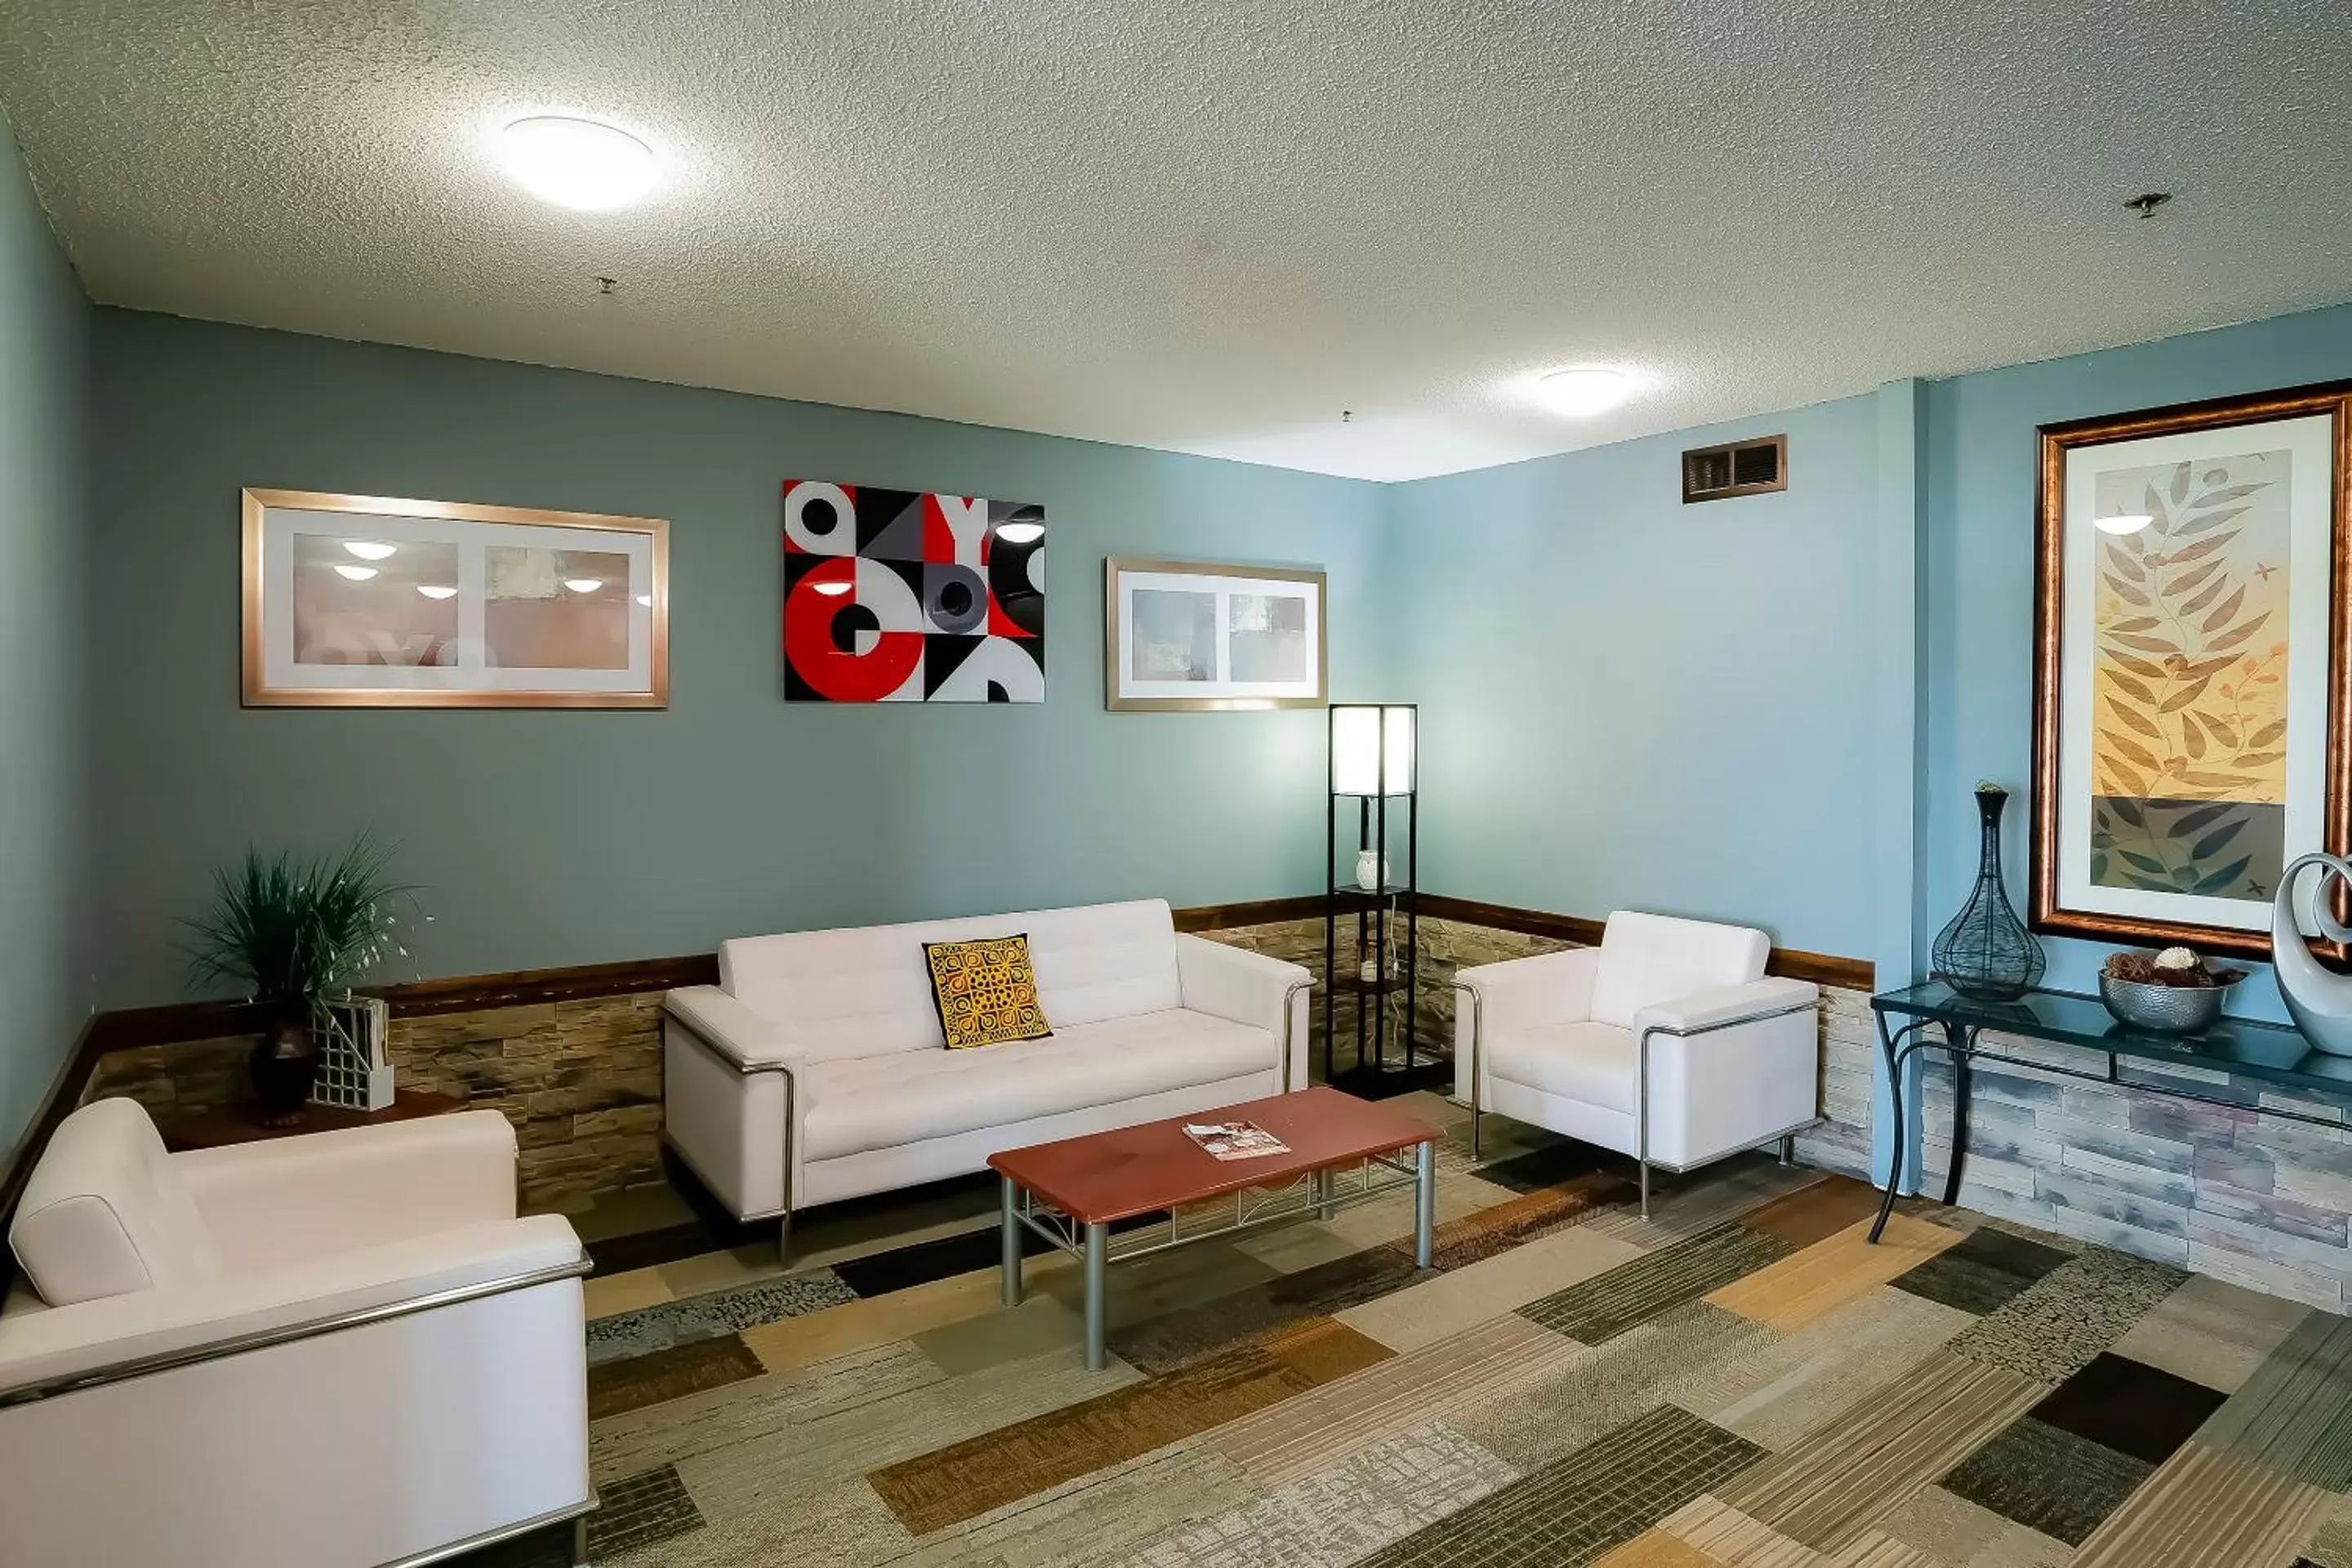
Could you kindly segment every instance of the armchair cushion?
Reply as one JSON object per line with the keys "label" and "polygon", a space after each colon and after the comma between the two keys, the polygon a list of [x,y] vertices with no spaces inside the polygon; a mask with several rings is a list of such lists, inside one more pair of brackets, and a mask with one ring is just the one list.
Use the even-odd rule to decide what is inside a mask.
{"label": "armchair cushion", "polygon": [[1619,910],[1608,917],[1601,950],[1601,957],[1592,990],[1590,1017],[1599,1022],[1630,1028],[1641,1009],[1715,987],[1741,984],[1761,977],[1769,951],[1769,938],[1758,930]]}
{"label": "armchair cushion", "polygon": [[75,1111],[58,1125],[26,1186],[10,1233],[11,1246],[24,1272],[44,1301],[59,1307],[166,1285],[210,1279],[220,1274],[220,1259],[204,1219],[143,1107],[126,1098],[96,1101]]}
{"label": "armchair cushion", "polygon": [[171,1157],[212,1235],[225,1269],[256,1268],[516,1215],[516,1140],[512,1125],[496,1110],[483,1110],[192,1152]]}
{"label": "armchair cushion", "polygon": [[1643,1007],[1633,1017],[1633,1029],[1657,1028],[1685,1032],[1731,1024],[1817,1003],[1819,987],[1810,983],[1782,978],[1764,978],[1739,984],[1714,987]]}
{"label": "armchair cushion", "polygon": [[1488,1082],[1517,1084],[1630,1116],[1633,1112],[1637,1041],[1631,1031],[1589,1021],[1540,1026],[1493,1037],[1486,1048]]}

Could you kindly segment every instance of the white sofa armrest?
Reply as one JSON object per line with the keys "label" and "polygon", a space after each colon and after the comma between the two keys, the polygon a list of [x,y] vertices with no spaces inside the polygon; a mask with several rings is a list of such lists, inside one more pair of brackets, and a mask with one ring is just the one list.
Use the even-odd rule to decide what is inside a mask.
{"label": "white sofa armrest", "polygon": [[672,1020],[742,1069],[789,1068],[798,1064],[803,1053],[782,1023],[759,1013],[716,985],[673,989],[665,994],[665,1009]]}
{"label": "white sofa armrest", "polygon": [[478,1294],[573,1279],[588,1271],[588,1260],[570,1224],[559,1215],[489,1221],[259,1271],[148,1289],[0,1319],[0,1405],[47,1390],[103,1379],[134,1366],[146,1370],[237,1352]]}
{"label": "white sofa armrest", "polygon": [[1819,990],[1814,984],[1790,979],[1767,977],[1740,984],[1711,988],[1639,1009],[1631,1023],[1634,1032],[1655,1031],[1686,1034],[1720,1029],[1780,1015],[1811,1009],[1818,1005]]}
{"label": "white sofa armrest", "polygon": [[229,1268],[247,1268],[438,1233],[484,1221],[513,1219],[517,1211],[517,1139],[504,1115],[486,1110],[197,1151],[171,1156]]}
{"label": "white sofa armrest", "polygon": [[1312,973],[1303,966],[1189,933],[1176,935],[1180,985],[1184,1007],[1265,1029],[1276,1036],[1286,1070],[1285,1090],[1305,1088],[1307,1075],[1307,1034]]}
{"label": "white sofa armrest", "polygon": [[1487,1102],[1483,1093],[1474,1100],[1472,1093],[1481,1043],[1528,1028],[1587,1019],[1601,954],[1599,948],[1579,948],[1458,970],[1453,979],[1455,989],[1469,994],[1457,998],[1454,1025],[1455,1098],[1483,1106]]}

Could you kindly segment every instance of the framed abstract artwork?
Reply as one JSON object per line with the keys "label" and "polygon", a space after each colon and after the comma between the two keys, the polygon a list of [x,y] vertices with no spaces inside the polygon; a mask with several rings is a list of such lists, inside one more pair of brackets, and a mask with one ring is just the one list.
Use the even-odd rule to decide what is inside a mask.
{"label": "framed abstract artwork", "polygon": [[2352,845],[2352,722],[2347,722],[2347,500],[2352,486],[2352,385],[2309,388],[2045,426],[2041,433],[2031,921],[2038,931],[2115,942],[2182,945],[2243,956],[2266,956],[2271,907],[2284,867],[2303,852]]}
{"label": "framed abstract artwork", "polygon": [[1106,705],[1114,711],[1219,710],[1325,706],[1326,700],[1325,574],[1310,570],[1204,564],[1117,557],[1106,561]]}
{"label": "framed abstract artwork", "polygon": [[246,706],[656,708],[667,705],[667,524],[665,520],[250,488],[243,492],[243,700]]}
{"label": "framed abstract artwork", "polygon": [[813,480],[789,480],[783,486],[784,593],[782,641],[787,701],[843,703],[900,701],[1042,703],[1045,695],[1045,518],[1042,506]]}

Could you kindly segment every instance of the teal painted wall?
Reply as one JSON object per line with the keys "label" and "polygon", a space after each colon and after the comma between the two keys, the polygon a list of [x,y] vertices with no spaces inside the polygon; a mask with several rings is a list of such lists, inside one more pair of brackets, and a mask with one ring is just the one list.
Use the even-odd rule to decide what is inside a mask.
{"label": "teal painted wall", "polygon": [[[1593,917],[1624,906],[1756,923],[1789,946],[1851,957],[1906,950],[1909,887],[1914,384],[1867,396],[1392,488],[1388,526],[1393,687],[1423,705],[1424,882],[1435,891]],[[1778,494],[1684,506],[1678,457],[1686,447],[1782,431],[1790,437],[1790,489]]]}
{"label": "teal painted wall", "polygon": [[[326,848],[363,825],[391,837],[434,920],[416,953],[422,973],[461,973],[704,952],[730,934],[1151,894],[1181,905],[1294,894],[1318,885],[1323,718],[1315,712],[1158,716],[1108,713],[1102,704],[1102,559],[1108,552],[1315,565],[1329,573],[1334,691],[1344,698],[1377,689],[1381,487],[1249,465],[100,309],[94,473],[105,574],[92,626],[99,722],[100,888],[108,1007],[170,1001],[184,992],[173,921],[202,904],[209,870],[255,843]],[[242,710],[238,695],[238,490],[257,485],[664,516],[672,521],[672,706],[657,712]],[[1049,513],[1048,703],[1041,706],[787,706],[780,698],[780,484],[785,477],[827,478],[1045,503]]]}
{"label": "teal painted wall", "polygon": [[53,1079],[89,1009],[83,767],[82,602],[85,526],[83,442],[89,309],[36,201],[5,122],[0,121],[0,1156],[13,1145]]}
{"label": "teal painted wall", "polygon": [[[1927,403],[1927,543],[1923,563],[1927,647],[1922,697],[1927,717],[1921,858],[1926,942],[1961,902],[1977,867],[1972,785],[1985,776],[2008,784],[2015,794],[2005,844],[2011,896],[2024,898],[2032,710],[2032,644],[2038,425],[2352,376],[2352,307],[2344,307],[2065,359],[2011,367],[1929,384]],[[2069,989],[2095,990],[2096,968],[2112,947],[2073,940],[2044,939],[2052,962],[2047,984]],[[2233,998],[2233,1011],[2281,1018],[2284,1015],[2265,965]]]}

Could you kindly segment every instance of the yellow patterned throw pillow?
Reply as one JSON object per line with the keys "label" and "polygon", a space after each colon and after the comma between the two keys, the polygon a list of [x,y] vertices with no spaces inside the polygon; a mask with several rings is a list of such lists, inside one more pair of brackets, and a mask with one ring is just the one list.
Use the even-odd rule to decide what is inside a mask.
{"label": "yellow patterned throw pillow", "polygon": [[936,1006],[948,1048],[956,1049],[1046,1037],[1052,1033],[1038,1002],[1034,973],[1024,934],[1002,938],[924,944]]}

